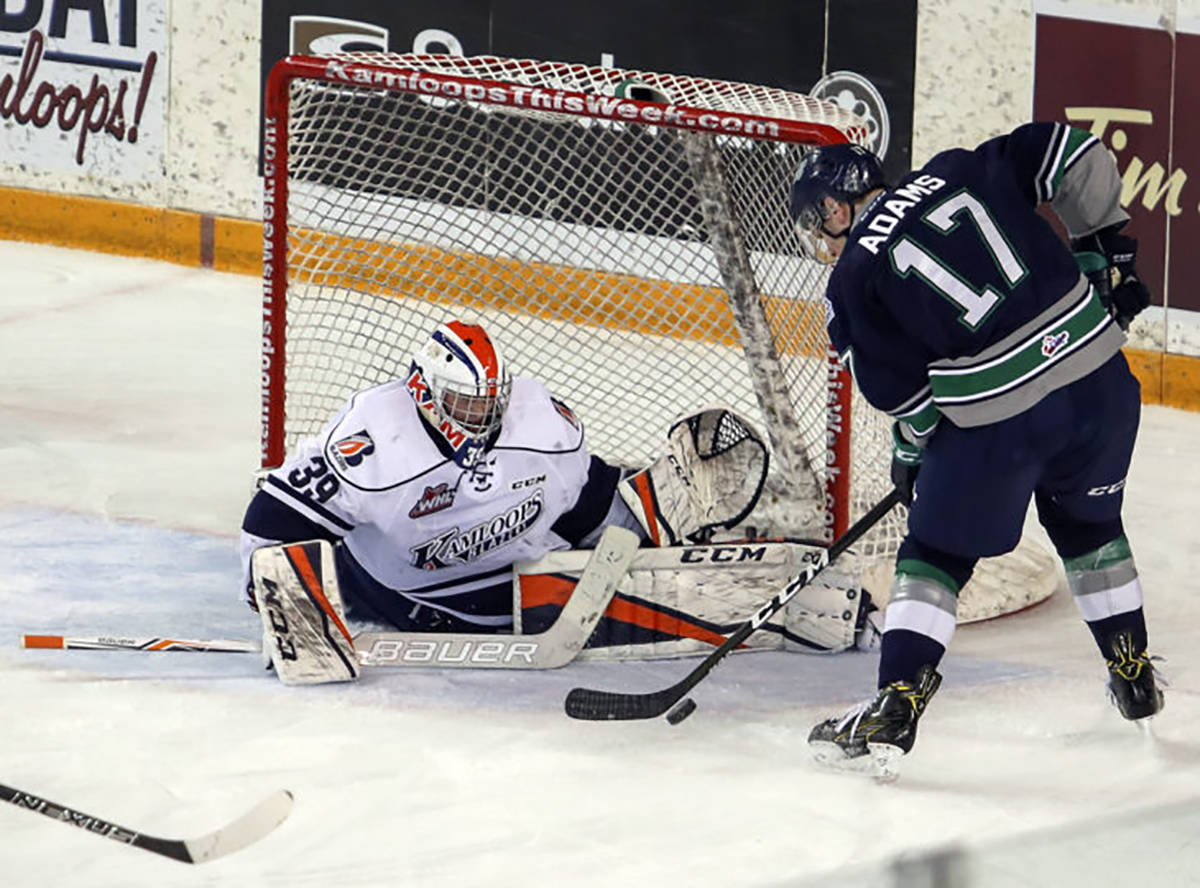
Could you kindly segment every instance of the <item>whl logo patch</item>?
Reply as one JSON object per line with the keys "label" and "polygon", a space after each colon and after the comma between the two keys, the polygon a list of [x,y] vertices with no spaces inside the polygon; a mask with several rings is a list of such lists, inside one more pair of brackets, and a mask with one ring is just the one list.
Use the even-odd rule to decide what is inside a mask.
{"label": "whl logo patch", "polygon": [[1070,336],[1069,331],[1064,330],[1055,334],[1047,335],[1043,338],[1041,346],[1041,353],[1046,357],[1052,356],[1068,343]]}
{"label": "whl logo patch", "polygon": [[364,429],[333,443],[333,449],[343,467],[355,467],[359,465],[369,456],[375,452],[375,445],[368,432]]}
{"label": "whl logo patch", "polygon": [[421,497],[408,513],[410,518],[415,519],[446,509],[453,504],[455,496],[455,490],[449,487],[448,483],[444,482],[434,487],[426,486]]}

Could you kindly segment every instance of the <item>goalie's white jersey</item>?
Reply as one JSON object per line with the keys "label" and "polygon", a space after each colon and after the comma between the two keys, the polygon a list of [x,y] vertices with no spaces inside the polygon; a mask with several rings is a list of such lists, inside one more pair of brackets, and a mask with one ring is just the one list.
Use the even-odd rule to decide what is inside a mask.
{"label": "goalie's white jersey", "polygon": [[[413,593],[412,600],[439,608],[438,602],[470,590],[472,578],[489,576],[494,585],[497,570],[571,545],[552,528],[557,520],[575,506],[587,481],[590,460],[581,423],[535,379],[517,377],[498,439],[471,470],[464,470],[441,452],[428,432],[402,379],[359,392],[317,436],[301,442],[285,464],[268,474],[258,496],[268,495],[291,510],[275,523],[284,526],[287,514],[296,513],[344,542],[350,556],[378,582],[395,591]],[[262,527],[243,533],[243,555],[247,560],[255,547],[287,534],[266,533]],[[446,606],[446,610],[473,622],[500,625],[512,617],[494,614],[483,620]]]}

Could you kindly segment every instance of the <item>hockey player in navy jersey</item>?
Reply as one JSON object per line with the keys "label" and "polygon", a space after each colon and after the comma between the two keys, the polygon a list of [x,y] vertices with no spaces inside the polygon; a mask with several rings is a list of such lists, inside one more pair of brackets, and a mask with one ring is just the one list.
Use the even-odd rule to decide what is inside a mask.
{"label": "hockey player in navy jersey", "polygon": [[[804,157],[791,188],[790,207],[805,252],[836,265],[828,281],[826,310],[830,340],[868,401],[894,418],[892,480],[910,509],[907,534],[900,547],[885,621],[876,697],[814,727],[808,741],[820,763],[884,775],[913,746],[919,719],[942,680],[937,668],[955,630],[957,596],[980,558],[1010,552],[1019,541],[1030,498],[1065,568],[1069,589],[1107,664],[1110,693],[1121,714],[1132,721],[1154,715],[1164,704],[1147,649],[1142,590],[1121,519],[1123,490],[1140,415],[1140,390],[1120,350],[1129,321],[1150,302],[1134,266],[1136,241],[1122,232],[1128,217],[1119,204],[1120,182],[1112,156],[1093,135],[1060,123],[1031,123],[970,150],[947,150],[891,187],[885,184],[878,158],[853,144],[818,147]],[[1047,202],[1071,236],[1070,249],[1035,209]]]}

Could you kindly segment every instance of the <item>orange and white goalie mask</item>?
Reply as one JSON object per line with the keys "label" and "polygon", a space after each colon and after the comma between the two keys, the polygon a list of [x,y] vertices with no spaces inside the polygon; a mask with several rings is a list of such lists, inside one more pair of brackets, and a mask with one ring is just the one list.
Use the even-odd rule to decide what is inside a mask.
{"label": "orange and white goalie mask", "polygon": [[506,363],[499,348],[480,325],[455,320],[439,326],[413,358],[406,385],[424,419],[451,447],[455,462],[466,469],[473,466],[500,427],[510,398],[512,383]]}

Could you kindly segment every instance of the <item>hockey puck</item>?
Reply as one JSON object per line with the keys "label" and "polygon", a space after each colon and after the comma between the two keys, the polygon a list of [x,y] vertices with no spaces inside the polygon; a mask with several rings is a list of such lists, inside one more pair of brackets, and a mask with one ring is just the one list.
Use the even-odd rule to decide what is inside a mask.
{"label": "hockey puck", "polygon": [[689,716],[696,708],[696,704],[692,698],[688,697],[678,704],[667,713],[666,718],[671,725],[677,725]]}

